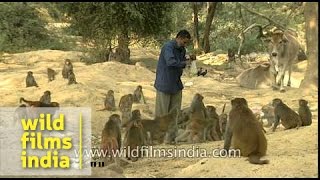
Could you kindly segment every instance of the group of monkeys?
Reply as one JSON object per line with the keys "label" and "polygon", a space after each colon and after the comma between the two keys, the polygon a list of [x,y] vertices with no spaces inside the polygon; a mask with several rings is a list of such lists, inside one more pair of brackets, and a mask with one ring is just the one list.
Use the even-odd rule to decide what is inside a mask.
{"label": "group of monkeys", "polygon": [[[227,124],[224,142],[224,149],[229,150],[232,141],[234,149],[240,149],[241,156],[249,157],[249,162],[255,164],[265,164],[269,163],[269,160],[260,160],[261,157],[266,155],[267,147],[267,140],[265,136],[265,131],[261,122],[258,121],[257,114],[253,113],[251,109],[248,106],[246,99],[242,98],[236,98],[231,101],[232,108],[229,114],[229,119]],[[274,120],[274,124],[272,130],[274,132],[279,124],[280,120],[285,129],[299,128],[301,126],[307,126],[311,125],[312,121],[312,115],[310,110],[308,106],[308,102],[303,99],[299,99],[299,109],[297,113],[289,107],[279,98],[274,98],[272,102]],[[270,118],[270,114],[266,113]],[[268,120],[268,124],[270,124],[270,120]]]}
{"label": "group of monkeys", "polygon": [[[142,86],[138,85],[133,94],[129,94],[122,96],[119,102],[119,108],[121,116],[115,113],[110,116],[102,131],[101,142],[100,148],[108,153],[114,153],[122,147],[127,147],[127,159],[135,161],[142,156],[142,151],[138,150],[143,146],[166,143],[171,144],[176,144],[180,142],[195,143],[224,140],[224,149],[229,150],[232,143],[233,149],[240,149],[241,156],[249,157],[249,162],[255,164],[268,164],[269,160],[261,160],[260,158],[266,155],[267,147],[267,140],[263,126],[262,119],[268,119],[268,127],[273,125],[272,130],[274,132],[279,124],[280,120],[285,129],[298,128],[301,126],[309,126],[312,122],[312,115],[308,105],[308,101],[300,98],[298,114],[278,98],[273,99],[271,103],[263,106],[261,110],[264,115],[261,117],[249,108],[247,100],[243,98],[235,98],[231,100],[231,109],[228,115],[225,111],[225,103],[221,115],[218,115],[214,106],[210,105],[205,106],[203,102],[204,97],[198,93],[195,94],[189,107],[182,109],[176,109],[171,111],[167,114],[150,120],[141,118],[140,110],[136,109],[132,111],[132,107],[133,103],[146,103],[142,90]],[[20,103],[22,102],[34,107],[59,107],[59,103],[55,102],[51,102],[51,92],[46,90],[39,101],[30,101],[20,98]],[[77,83],[75,77],[72,64],[70,60],[66,58],[62,72],[63,78],[68,79],[68,84]],[[115,99],[113,90],[109,90],[105,95],[104,108],[100,110],[116,111]],[[26,87],[34,86],[38,87],[31,71],[29,71],[26,80]],[[57,73],[52,69],[48,67],[48,80],[53,81]],[[16,111],[18,115],[25,114],[26,109],[26,105],[22,104]],[[123,146],[121,131],[125,132]],[[135,151],[139,154],[136,156],[132,156]]]}
{"label": "group of monkeys", "polygon": [[[70,59],[65,59],[64,65],[62,71],[62,76],[64,79],[68,79],[68,85],[75,84],[77,84],[74,72],[73,70],[73,66]],[[26,87],[30,87],[34,86],[38,87],[38,85],[33,75],[33,73],[32,71],[28,71],[27,73],[26,80]],[[47,72],[48,80],[49,82],[55,80],[55,76],[57,75],[57,72],[54,70],[50,68],[47,68]]]}
{"label": "group of monkeys", "polygon": [[[248,101],[244,98],[235,98],[231,100],[231,109],[228,115],[224,111],[226,103],[224,106],[221,115],[218,115],[214,106],[210,105],[205,106],[203,102],[203,96],[198,93],[195,94],[189,107],[181,110],[177,109],[173,110],[167,114],[150,120],[141,118],[140,110],[136,109],[131,111],[134,96],[137,103],[142,101],[134,94],[143,95],[141,86],[138,86],[135,93],[123,96],[120,101],[119,106],[122,116],[126,118],[125,122],[118,114],[112,114],[102,130],[101,149],[111,155],[111,161],[119,159],[112,156],[116,151],[120,151],[121,147],[126,149],[126,159],[135,161],[144,154],[140,149],[144,146],[164,143],[175,144],[180,142],[195,143],[210,141],[224,140],[224,149],[228,151],[232,143],[233,149],[239,149],[242,156],[249,157],[249,162],[255,164],[267,164],[270,160],[261,160],[260,158],[266,155],[267,147],[267,140],[265,134],[266,132],[263,127],[262,118],[268,119],[268,126],[273,125],[272,131],[274,132],[281,121],[285,129],[298,128],[301,126],[309,126],[312,122],[312,115],[308,105],[308,101],[301,99],[299,101],[299,109],[297,113],[285,104],[281,99],[277,98],[273,99],[271,103],[262,107],[263,116],[253,112],[248,106]],[[105,110],[115,111],[114,100],[112,104],[108,104],[106,98]],[[125,132],[123,146],[121,135],[122,129]],[[108,92],[110,101],[112,99],[113,91]],[[135,155],[132,153],[139,153]]]}
{"label": "group of monkeys", "polygon": [[[20,99],[20,103],[25,103],[30,107],[59,107],[59,103],[57,102],[51,102],[51,92],[47,90],[44,93],[40,98],[39,101],[33,101],[27,100],[22,97]],[[62,76],[64,79],[68,79],[68,85],[73,84],[77,84],[75,76],[73,69],[73,66],[70,59],[65,59],[64,65],[62,71]],[[13,123],[15,124],[19,119],[27,117],[27,114],[30,116],[30,112],[28,114],[27,112],[26,106],[25,104],[21,104],[15,111],[15,120]],[[26,87],[30,87],[34,86],[38,87],[38,85],[33,75],[33,71],[28,71],[26,79]],[[47,68],[48,82],[55,80],[55,76],[58,75],[56,71],[50,68]],[[33,112],[33,113],[36,117],[37,112]]]}

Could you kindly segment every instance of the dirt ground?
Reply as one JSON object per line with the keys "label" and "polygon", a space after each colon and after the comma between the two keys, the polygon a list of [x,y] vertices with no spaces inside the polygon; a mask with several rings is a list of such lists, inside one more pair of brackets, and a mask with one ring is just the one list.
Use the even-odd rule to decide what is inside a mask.
{"label": "dirt ground", "polygon": [[[311,126],[288,130],[284,130],[281,125],[273,134],[270,128],[265,128],[267,132],[268,148],[266,159],[271,160],[269,165],[252,165],[244,158],[221,158],[199,157],[178,157],[144,158],[123,167],[123,176],[128,177],[318,177],[318,92],[313,90],[298,90],[299,85],[304,75],[307,60],[295,65],[292,75],[292,88],[286,87],[287,92],[283,93],[269,89],[259,89],[253,90],[239,87],[234,78],[239,72],[231,69],[224,71],[215,66],[211,66],[205,63],[209,58],[201,57],[198,64],[209,69],[206,77],[190,77],[185,74],[182,79],[184,85],[182,107],[188,107],[195,92],[202,94],[206,105],[214,105],[220,115],[224,103],[227,103],[226,111],[230,111],[230,100],[236,97],[243,97],[247,99],[250,108],[259,109],[263,105],[269,103],[274,98],[280,98],[290,107],[296,111],[298,110],[298,99],[303,98],[309,101],[309,106],[313,114]],[[121,96],[133,92],[137,85],[142,85],[147,105],[134,104],[133,109],[138,108],[142,110],[143,118],[154,118],[155,90],[153,86],[155,78],[155,69],[159,51],[133,48],[131,52],[133,62],[142,61],[146,67],[121,64],[117,62],[108,62],[91,65],[86,65],[79,61],[81,53],[49,50],[36,51],[11,55],[4,62],[0,62],[0,107],[15,107],[19,105],[19,98],[24,97],[31,100],[38,100],[46,89],[52,92],[51,99],[58,102],[65,107],[92,107],[92,120],[91,124],[93,136],[99,138],[103,127],[112,112],[95,111],[103,107],[104,93],[111,89],[115,91],[115,100],[118,105]],[[64,58],[69,58],[73,63],[78,84],[68,86],[67,81],[62,78],[61,74]],[[223,141],[216,141],[193,145],[210,151],[223,147]],[[39,87],[26,88],[24,82],[28,70],[32,70]],[[46,71],[49,66],[59,73],[54,81],[48,83]],[[157,148],[192,148],[192,145],[181,144],[176,147],[172,145],[158,145]],[[102,170],[94,168],[93,176],[105,177],[109,175]],[[224,59],[222,55],[219,59]]]}

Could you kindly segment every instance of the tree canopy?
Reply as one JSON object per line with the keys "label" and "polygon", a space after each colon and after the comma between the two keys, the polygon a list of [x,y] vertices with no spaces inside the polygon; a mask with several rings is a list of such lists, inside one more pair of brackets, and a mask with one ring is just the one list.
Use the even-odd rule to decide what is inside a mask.
{"label": "tree canopy", "polygon": [[1,2],[0,5],[0,51],[6,51],[10,52],[16,50],[20,50],[20,51],[40,48],[46,43],[51,40],[45,27],[46,23],[41,19],[34,8],[25,3],[19,2],[8,3],[6,2]]}
{"label": "tree canopy", "polygon": [[[91,43],[93,47],[102,51],[107,51],[101,54],[109,54],[110,48],[114,48],[116,45],[122,48],[119,50],[127,50],[130,40],[137,40],[160,39],[167,38],[172,30],[172,22],[171,17],[172,7],[172,3],[152,2],[123,2],[119,3],[113,2],[85,2],[83,3],[63,3],[59,5],[62,11],[66,12],[70,19],[71,26],[78,34],[84,38],[85,42]],[[118,44],[112,44],[112,40],[117,40]],[[100,57],[107,59],[108,55]]]}

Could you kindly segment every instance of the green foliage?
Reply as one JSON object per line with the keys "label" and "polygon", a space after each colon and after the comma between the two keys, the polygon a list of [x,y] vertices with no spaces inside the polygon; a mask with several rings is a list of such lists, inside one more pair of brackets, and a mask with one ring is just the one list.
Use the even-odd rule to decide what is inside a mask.
{"label": "green foliage", "polygon": [[187,29],[191,34],[193,30],[193,13],[192,4],[189,2],[176,2],[171,4],[174,8],[174,10],[172,13],[173,23],[174,21],[172,32],[172,37],[175,37],[179,30],[180,31],[182,29]]}
{"label": "green foliage", "polygon": [[[298,30],[298,25],[304,22],[299,16],[302,17],[302,15],[298,13],[301,12],[301,9],[295,8],[293,7],[294,3],[281,2],[261,3],[251,2],[253,3],[240,3],[244,6],[250,10],[256,12],[269,18],[273,21],[273,23],[267,19],[260,16],[247,11],[245,8],[241,8],[240,4],[234,3],[223,3],[224,7],[217,17],[218,18],[226,22],[230,22],[230,26],[227,28],[231,28],[233,33],[230,33],[229,37],[233,37],[239,45],[240,39],[236,37],[245,29],[254,23],[260,24],[263,26],[268,25],[275,26],[274,21],[278,25],[288,28],[292,28]],[[245,33],[245,40],[242,49],[242,54],[258,51],[266,51],[266,46],[261,40],[256,38],[259,33],[257,28],[254,28]],[[227,30],[226,27],[222,29]],[[231,9],[231,11],[227,11]]]}
{"label": "green foliage", "polygon": [[[171,24],[171,3],[147,2],[90,2],[83,3],[61,3],[59,8],[71,18],[71,28],[83,37],[85,43],[89,44],[92,48],[96,49],[99,54],[107,54],[111,45],[113,49],[115,45],[110,43],[117,38],[119,35],[128,33],[131,40],[160,40],[166,38],[170,35],[172,25]],[[103,58],[104,57],[93,55],[93,57]],[[89,52],[95,52],[94,50]]]}
{"label": "green foliage", "polygon": [[[249,12],[245,9],[241,7],[239,3],[235,2],[224,2],[218,4],[211,28],[210,43],[211,51],[219,50],[227,51],[228,48],[237,50],[239,46],[240,40],[238,36],[242,31],[254,23],[265,25],[271,24],[267,19]],[[296,29],[301,31],[303,26],[300,25],[304,23],[303,15],[301,14],[302,8],[297,3],[287,2],[271,2],[269,3],[265,2],[261,3],[255,2],[246,2],[241,4],[250,10],[264,15],[284,27]],[[245,40],[241,50],[243,54],[260,51],[266,51],[266,46],[262,43],[260,39],[256,39],[259,33],[257,28],[254,28],[245,33]],[[206,15],[207,16],[206,4],[203,4],[201,9],[199,9],[199,27],[200,41],[202,41]],[[192,18],[190,18],[188,22],[192,22]],[[189,8],[191,11],[191,6]]]}
{"label": "green foliage", "polygon": [[[267,47],[260,39],[256,39],[256,36],[248,36],[243,44],[241,51],[241,54],[248,54],[252,52],[267,52]],[[239,45],[240,44],[237,44],[237,49]]]}
{"label": "green foliage", "polygon": [[[193,36],[193,11],[191,2],[83,2],[29,2],[25,3],[19,2],[10,3],[0,2],[0,52],[20,52],[39,49],[46,49],[69,50],[74,49],[75,44],[75,40],[74,36],[81,37],[88,48],[83,50],[92,56],[91,62],[101,62],[108,59],[110,48],[115,49],[118,44],[117,40],[120,35],[127,34],[130,39],[131,44],[139,44],[143,46],[155,47],[159,48],[168,40],[175,37],[176,33],[182,29],[187,29]],[[264,2],[260,3],[254,2],[224,2],[218,4],[211,27],[210,40],[211,51],[221,50],[226,52],[228,48],[237,50],[239,46],[240,40],[238,36],[243,30],[254,23],[265,25],[270,24],[269,18],[273,21],[285,27],[296,29],[300,37],[304,38],[304,25],[303,8],[300,2]],[[257,27],[245,33],[245,40],[242,47],[242,53],[244,54],[256,51],[266,51],[266,47],[260,40],[256,38],[259,33]],[[207,11],[207,3],[203,2],[198,2],[198,10],[200,45],[202,41]],[[72,25],[67,28],[47,28],[47,22],[53,23],[58,22],[68,22]],[[201,49],[193,50],[192,44],[186,48],[190,52],[200,53]],[[267,17],[265,18],[247,11],[250,10],[259,13]],[[240,6],[241,5],[247,7],[247,9]]]}
{"label": "green foliage", "polygon": [[64,16],[63,15],[59,10],[57,7],[59,3],[57,2],[28,2],[27,4],[31,7],[37,10],[40,14],[39,13],[40,18],[47,22],[53,23],[56,22],[60,22],[64,20]]}
{"label": "green foliage", "polygon": [[40,18],[38,13],[35,8],[34,8],[27,3],[18,2],[10,3],[5,3],[1,2],[0,5],[0,51],[11,52],[20,52],[33,50],[47,48],[59,49],[63,46],[55,38],[50,36],[47,29],[45,28],[46,22]]}

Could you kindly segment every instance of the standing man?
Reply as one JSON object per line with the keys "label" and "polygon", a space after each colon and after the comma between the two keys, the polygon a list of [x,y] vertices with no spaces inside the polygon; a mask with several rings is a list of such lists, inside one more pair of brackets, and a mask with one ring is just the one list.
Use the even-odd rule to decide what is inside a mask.
{"label": "standing man", "polygon": [[183,70],[186,66],[187,62],[186,55],[186,51],[185,46],[191,41],[191,37],[190,33],[186,30],[182,30],[177,34],[175,39],[165,43],[161,50],[157,67],[156,74],[156,78],[154,86],[157,90],[156,94],[155,113],[156,117],[168,114],[171,110],[176,109],[181,109],[182,95],[182,89],[184,88],[181,79],[182,74]]}

